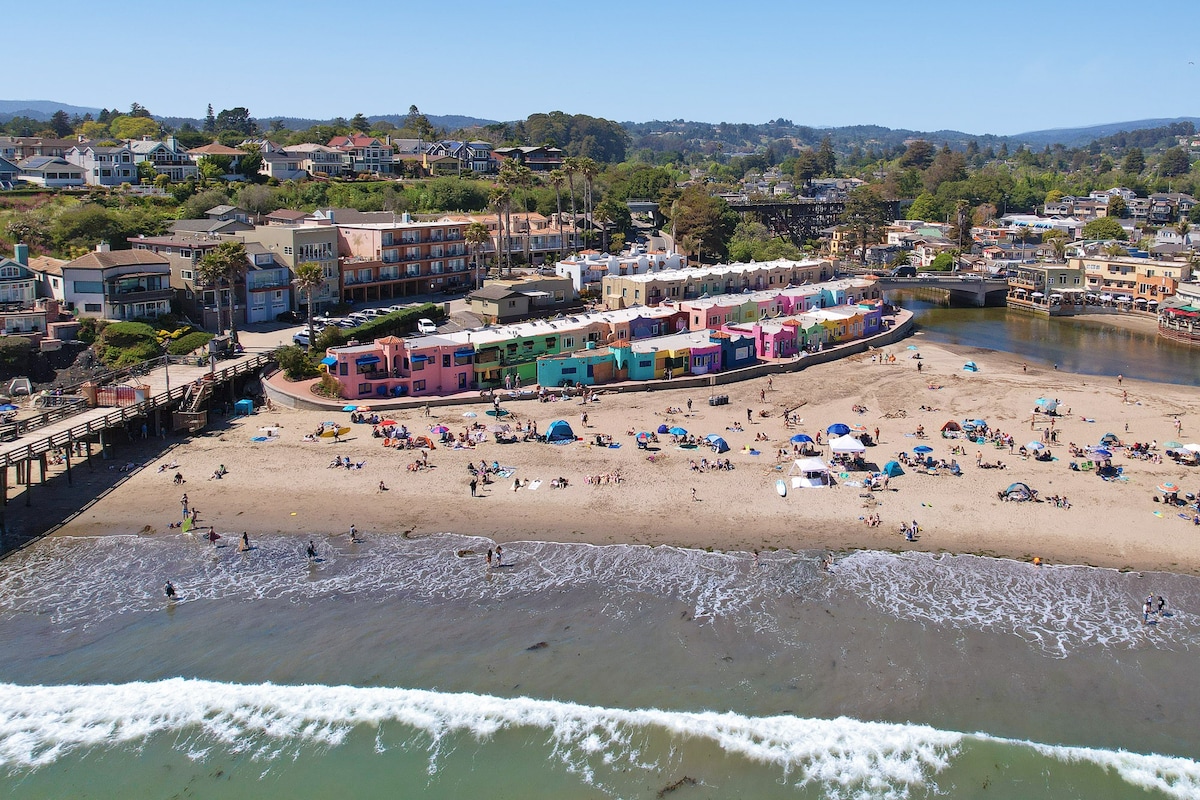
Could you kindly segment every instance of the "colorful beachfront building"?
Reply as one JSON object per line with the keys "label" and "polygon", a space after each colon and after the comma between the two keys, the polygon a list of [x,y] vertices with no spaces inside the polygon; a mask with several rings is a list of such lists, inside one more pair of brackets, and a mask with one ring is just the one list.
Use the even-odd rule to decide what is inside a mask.
{"label": "colorful beachfront building", "polygon": [[821,260],[796,261],[778,260],[760,263],[719,265],[708,267],[666,270],[633,275],[607,275],[602,280],[602,300],[607,309],[618,309],[640,304],[653,306],[665,302],[681,302],[716,295],[779,289],[830,280],[833,273],[832,262]]}
{"label": "colorful beachfront building", "polygon": [[800,352],[873,334],[881,328],[881,303],[865,300],[849,305],[828,305],[833,301],[850,297],[872,284],[862,281],[838,281],[825,284],[711,298],[688,303],[641,306],[403,339],[394,337],[329,350],[322,364],[340,383],[343,398],[350,399],[442,395],[497,387],[591,385],[620,380],[647,380],[689,374],[706,374],[734,369],[765,359],[792,358]]}

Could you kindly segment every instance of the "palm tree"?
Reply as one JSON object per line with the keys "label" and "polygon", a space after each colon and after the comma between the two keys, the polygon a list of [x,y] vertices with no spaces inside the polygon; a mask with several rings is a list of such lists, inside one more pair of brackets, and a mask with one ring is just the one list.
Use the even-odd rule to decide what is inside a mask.
{"label": "palm tree", "polygon": [[485,224],[478,222],[471,222],[464,231],[464,239],[472,251],[474,260],[473,277],[473,288],[479,288],[479,257],[483,245],[490,240],[490,232]]}
{"label": "palm tree", "polygon": [[1017,237],[1022,243],[1022,260],[1024,260],[1025,254],[1025,250],[1024,245],[1036,239],[1040,241],[1041,234],[1032,228],[1027,226],[1022,226],[1017,233]]}
{"label": "palm tree", "polygon": [[1191,229],[1189,222],[1185,220],[1181,220],[1175,227],[1177,232],[1181,239],[1181,245],[1186,248],[1187,244],[1188,235]]}
{"label": "palm tree", "polygon": [[220,284],[224,278],[224,265],[219,259],[215,258],[215,250],[205,255],[196,265],[196,273],[200,280],[201,285],[214,291],[217,318],[216,325],[218,335],[224,330],[222,323],[222,308]]}
{"label": "palm tree", "polygon": [[567,177],[569,185],[570,201],[572,220],[572,245],[575,242],[578,229],[578,221],[576,217],[576,208],[574,182],[575,174],[580,171],[580,160],[576,157],[569,157],[564,160],[563,169]]}
{"label": "palm tree", "polygon": [[564,169],[556,169],[549,172],[548,177],[548,182],[555,188],[559,240],[560,244],[559,249],[559,260],[561,260],[565,254],[563,238],[562,208],[561,189],[566,180],[566,175]]}
{"label": "palm tree", "polygon": [[580,159],[580,171],[585,180],[585,219],[590,225],[593,207],[593,191],[594,179],[600,172],[599,166],[593,159],[584,157]]}
{"label": "palm tree", "polygon": [[1061,262],[1065,262],[1065,256],[1067,248],[1067,243],[1064,237],[1055,237],[1049,240],[1054,253],[1056,261]]}
{"label": "palm tree", "polygon": [[238,241],[228,241],[219,245],[210,255],[219,260],[222,265],[222,271],[229,288],[229,329],[230,341],[235,347],[238,343],[235,314],[236,304],[236,285],[239,279],[244,280],[244,275],[248,268],[248,257],[244,244]]}
{"label": "palm tree", "polygon": [[511,191],[501,184],[497,184],[490,192],[489,205],[495,210],[497,221],[497,236],[496,240],[497,254],[497,267],[499,275],[504,263],[504,259],[508,249],[505,245],[505,233],[504,220],[511,198]]}
{"label": "palm tree", "polygon": [[317,262],[302,262],[295,267],[295,278],[293,282],[297,288],[305,297],[307,301],[307,310],[309,351],[313,346],[316,338],[313,317],[314,294],[324,285],[325,279],[323,268]]}

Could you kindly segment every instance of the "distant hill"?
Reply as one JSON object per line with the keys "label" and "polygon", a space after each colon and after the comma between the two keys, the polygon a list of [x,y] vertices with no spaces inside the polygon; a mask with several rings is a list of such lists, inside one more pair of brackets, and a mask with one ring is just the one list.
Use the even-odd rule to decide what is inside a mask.
{"label": "distant hill", "polygon": [[1156,128],[1179,122],[1191,122],[1200,128],[1200,117],[1177,117],[1175,118],[1147,119],[1132,121],[1102,124],[1085,127],[1053,129],[1023,133],[1007,137],[1011,140],[1023,142],[1033,145],[1062,144],[1069,147],[1076,147],[1087,144],[1096,139],[1106,137],[1124,131],[1128,132],[1139,129]]}
{"label": "distant hill", "polygon": [[55,112],[60,109],[71,115],[77,114],[81,116],[87,113],[95,115],[100,112],[101,108],[83,107],[53,101],[41,100],[0,100],[0,121],[7,121],[18,116],[23,116],[47,122]]}
{"label": "distant hill", "polygon": [[[451,132],[465,128],[482,126],[495,123],[497,121],[461,115],[426,115],[432,125],[439,129]],[[316,125],[328,125],[332,120],[326,119],[265,116],[255,118],[263,128],[272,121],[278,120],[289,130],[303,130]],[[371,122],[386,121],[398,126],[403,126],[408,114],[382,114],[380,115],[366,115]],[[193,120],[193,124],[198,125],[202,120]]]}

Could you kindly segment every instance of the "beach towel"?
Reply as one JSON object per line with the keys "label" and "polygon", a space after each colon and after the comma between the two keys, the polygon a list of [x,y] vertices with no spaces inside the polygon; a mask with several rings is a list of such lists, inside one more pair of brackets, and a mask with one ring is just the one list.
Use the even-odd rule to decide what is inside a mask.
{"label": "beach towel", "polygon": [[515,467],[501,467],[499,471],[495,474],[501,478],[508,478],[512,477],[515,473],[516,469]]}
{"label": "beach towel", "polygon": [[268,437],[262,436],[254,436],[256,437],[251,437],[251,441],[256,442],[263,442],[268,441]]}
{"label": "beach towel", "polygon": [[535,480],[527,487],[531,490],[537,490],[543,482],[539,479],[540,480]]}
{"label": "beach towel", "polygon": [[620,443],[612,443],[608,445],[609,450],[610,449],[618,449],[622,446],[621,445]]}

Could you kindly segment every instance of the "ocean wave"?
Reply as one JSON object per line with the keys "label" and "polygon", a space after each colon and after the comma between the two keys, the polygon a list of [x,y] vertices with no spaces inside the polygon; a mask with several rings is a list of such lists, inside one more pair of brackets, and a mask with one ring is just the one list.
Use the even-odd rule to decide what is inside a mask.
{"label": "ocean wave", "polygon": [[506,542],[503,569],[487,570],[484,556],[495,541],[447,533],[409,540],[398,536],[376,536],[360,546],[335,538],[318,545],[320,560],[311,564],[303,553],[306,542],[296,537],[256,537],[252,553],[240,554],[233,546],[216,548],[191,536],[52,538],[9,559],[0,581],[0,616],[25,613],[48,616],[55,624],[88,626],[119,614],[161,609],[163,583],[170,578],[179,592],[178,604],[217,599],[239,600],[280,599],[308,601],[335,596],[491,603],[498,599],[525,597],[589,587],[620,601],[608,607],[615,616],[639,613],[639,597],[674,600],[688,605],[699,621],[738,614],[762,626],[770,623],[755,612],[765,599],[806,592],[821,580],[815,554],[774,553],[755,558],[752,554],[711,552],[683,548],[539,542]]}
{"label": "ocean wave", "polygon": [[[829,593],[849,592],[883,613],[902,619],[1017,636],[1050,656],[1061,658],[1086,647],[1182,650],[1200,646],[1200,618],[1190,611],[1200,599],[1200,583],[1194,577],[1161,573],[1125,573],[1114,570],[1074,566],[1034,566],[1025,562],[968,555],[859,551],[837,561]],[[1146,593],[1171,597],[1170,616],[1144,623],[1140,611]]]}
{"label": "ocean wave", "polygon": [[[750,717],[732,713],[613,709],[523,697],[510,698],[411,689],[233,684],[177,678],[156,682],[78,686],[0,686],[0,766],[13,774],[38,770],[76,751],[139,745],[156,736],[171,736],[177,749],[200,761],[216,746],[263,761],[286,756],[307,745],[332,748],[341,745],[354,728],[395,724],[424,735],[434,773],[439,753],[453,746],[452,738],[463,734],[485,742],[503,731],[526,729],[545,731],[547,747],[568,770],[597,786],[605,780],[597,771],[654,770],[658,765],[641,739],[664,734],[677,744],[696,739],[718,746],[725,754],[780,769],[786,781],[798,787],[817,786],[830,797],[902,798],[952,765],[964,748],[978,742],[1017,746],[1060,762],[1090,764],[1116,773],[1129,784],[1184,799],[1200,796],[1200,763],[1183,758],[1042,744],[940,730],[922,725],[867,722],[850,719],[804,719],[791,716]],[[375,735],[376,751],[386,751],[382,735]]]}

